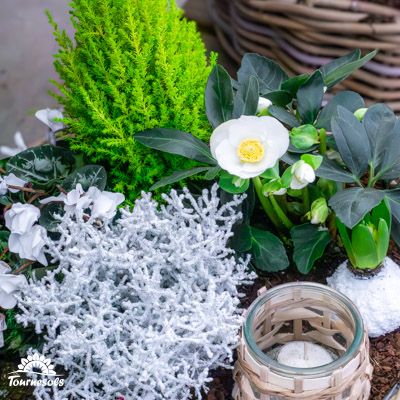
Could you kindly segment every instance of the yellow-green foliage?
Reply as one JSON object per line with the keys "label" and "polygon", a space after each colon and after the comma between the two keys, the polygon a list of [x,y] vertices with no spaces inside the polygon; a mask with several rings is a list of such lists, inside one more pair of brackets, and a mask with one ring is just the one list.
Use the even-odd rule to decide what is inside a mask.
{"label": "yellow-green foliage", "polygon": [[214,56],[208,63],[203,42],[193,23],[187,21],[172,0],[72,0],[71,20],[75,29],[75,41],[64,32],[60,30],[49,15],[60,50],[55,56],[55,67],[63,83],[55,83],[62,95],[54,95],[64,107],[68,125],[74,136],[68,139],[72,149],[86,154],[92,162],[101,163],[107,167],[115,190],[123,192],[132,200],[143,190],[147,190],[151,184],[175,170],[191,167],[193,163],[182,158],[168,156],[144,147],[134,141],[134,134],[147,128],[160,127],[174,128],[191,133],[206,141],[210,134],[210,127],[205,116],[204,99],[204,90],[208,74],[215,63]]}

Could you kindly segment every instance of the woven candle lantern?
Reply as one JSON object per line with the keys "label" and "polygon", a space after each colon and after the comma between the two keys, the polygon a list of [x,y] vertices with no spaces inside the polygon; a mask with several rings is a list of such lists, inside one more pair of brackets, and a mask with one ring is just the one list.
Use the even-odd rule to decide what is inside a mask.
{"label": "woven candle lantern", "polygon": [[[305,282],[297,282],[278,286],[260,294],[248,310],[241,334],[241,341],[238,351],[238,360],[235,366],[233,398],[237,400],[283,400],[287,399],[328,400],[368,400],[370,391],[370,381],[373,369],[369,359],[369,341],[360,314],[349,299],[327,286]],[[278,362],[279,352],[291,342],[304,343],[309,346],[318,347],[332,355],[332,362],[309,368],[285,365]]]}

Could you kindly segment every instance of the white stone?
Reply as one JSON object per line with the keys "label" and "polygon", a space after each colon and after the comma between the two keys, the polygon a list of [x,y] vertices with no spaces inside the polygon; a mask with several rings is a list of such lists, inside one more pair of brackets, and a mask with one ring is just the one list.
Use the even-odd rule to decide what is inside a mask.
{"label": "white stone", "polygon": [[387,257],[384,262],[383,268],[377,275],[367,278],[360,277],[353,274],[347,267],[347,261],[341,264],[332,276],[327,279],[328,285],[345,295],[357,306],[362,316],[370,337],[378,337],[386,334],[396,329],[400,326],[400,267],[393,261]]}

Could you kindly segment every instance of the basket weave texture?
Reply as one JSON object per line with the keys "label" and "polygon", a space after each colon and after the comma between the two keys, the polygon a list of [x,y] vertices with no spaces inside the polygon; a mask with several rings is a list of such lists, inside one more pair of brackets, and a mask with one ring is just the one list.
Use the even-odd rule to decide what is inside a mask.
{"label": "basket weave texture", "polygon": [[400,8],[373,3],[361,0],[209,0],[210,11],[217,34],[223,47],[237,62],[245,52],[255,52],[277,60],[289,73],[296,74],[307,73],[324,64],[357,48],[364,52],[379,49],[378,55],[362,69],[355,72],[339,88],[357,91],[371,102],[385,102],[395,110],[400,111]]}
{"label": "basket weave texture", "polygon": [[[238,350],[238,359],[236,363],[234,373],[235,385],[232,396],[236,400],[281,400],[288,399],[321,400],[368,400],[370,392],[370,385],[373,369],[369,359],[369,347],[368,334],[364,332],[360,347],[353,354],[352,358],[334,369],[327,369],[327,373],[316,375],[291,375],[285,374],[264,363],[260,363],[249,348],[242,334],[241,343]],[[294,292],[292,296],[277,300],[271,299],[264,304],[255,317],[253,325],[253,336],[260,350],[266,351],[276,345],[284,344],[293,341],[310,341],[324,346],[342,356],[353,343],[354,335],[354,322],[350,314],[334,307],[325,295],[313,294],[305,298]]]}

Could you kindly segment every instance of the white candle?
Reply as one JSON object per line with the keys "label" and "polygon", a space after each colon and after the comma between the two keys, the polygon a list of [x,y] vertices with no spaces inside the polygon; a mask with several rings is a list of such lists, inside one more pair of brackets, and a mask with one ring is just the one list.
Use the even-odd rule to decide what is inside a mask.
{"label": "white candle", "polygon": [[325,365],[334,361],[334,359],[331,354],[324,347],[310,342],[302,341],[294,341],[283,345],[278,354],[277,361],[281,364],[292,367],[305,368],[311,368]]}

